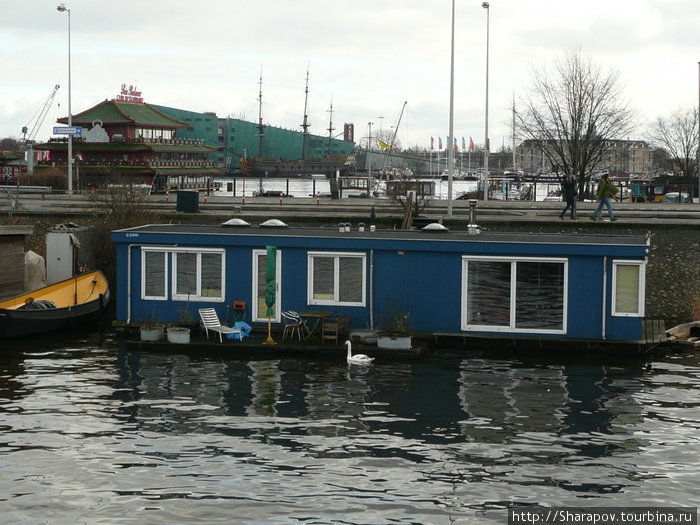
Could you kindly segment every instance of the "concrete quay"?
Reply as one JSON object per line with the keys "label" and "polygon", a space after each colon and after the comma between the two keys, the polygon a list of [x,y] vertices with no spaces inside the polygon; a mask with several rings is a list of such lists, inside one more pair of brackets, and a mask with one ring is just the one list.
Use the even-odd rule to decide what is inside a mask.
{"label": "concrete quay", "polygon": [[[198,213],[178,212],[175,198],[162,195],[149,195],[140,207],[172,220],[213,223],[237,216],[255,225],[270,218],[276,218],[295,225],[335,225],[339,222],[349,222],[354,225],[360,222],[369,225],[373,211],[378,227],[399,227],[404,218],[406,208],[402,202],[386,199],[354,198],[338,199],[320,198],[225,197],[212,195],[205,197],[202,193],[199,197]],[[600,222],[589,221],[589,217],[597,205],[594,201],[577,204],[577,221],[558,219],[564,203],[554,202],[504,201],[478,201],[476,211],[477,224],[485,228],[491,225],[500,230],[508,224],[545,224],[554,222],[556,227],[593,227],[608,220],[604,209]],[[7,217],[53,216],[57,218],[86,216],[93,217],[106,213],[108,206],[99,199],[93,201],[88,194],[55,194],[47,196],[20,194],[16,201],[6,196],[0,197],[0,216]],[[614,203],[614,213],[618,221],[605,225],[611,227],[669,225],[680,225],[691,227],[700,227],[700,204],[641,203]],[[469,218],[468,200],[453,201],[452,216],[447,216],[447,200],[430,200],[417,203],[414,219],[415,226],[442,220],[447,227],[459,230],[465,228]]]}

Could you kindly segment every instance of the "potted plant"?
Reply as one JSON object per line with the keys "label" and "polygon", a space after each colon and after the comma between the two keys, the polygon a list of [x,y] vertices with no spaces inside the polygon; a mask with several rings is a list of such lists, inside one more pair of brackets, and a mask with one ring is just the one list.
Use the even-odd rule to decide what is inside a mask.
{"label": "potted plant", "polygon": [[410,350],[412,342],[410,333],[411,325],[409,312],[396,312],[390,318],[383,329],[377,335],[377,344],[378,348],[400,350]]}
{"label": "potted plant", "polygon": [[190,341],[190,329],[186,327],[178,326],[172,326],[167,328],[167,338],[168,342],[176,344],[188,344]]}
{"label": "potted plant", "polygon": [[144,324],[140,326],[140,337],[141,341],[153,342],[162,340],[164,336],[164,329],[163,325],[158,323],[154,312],[152,315],[147,318]]}
{"label": "potted plant", "polygon": [[189,293],[184,307],[178,309],[179,319],[178,326],[190,329],[189,330],[191,335],[196,336],[199,332],[199,322],[195,320],[190,312],[189,305]]}

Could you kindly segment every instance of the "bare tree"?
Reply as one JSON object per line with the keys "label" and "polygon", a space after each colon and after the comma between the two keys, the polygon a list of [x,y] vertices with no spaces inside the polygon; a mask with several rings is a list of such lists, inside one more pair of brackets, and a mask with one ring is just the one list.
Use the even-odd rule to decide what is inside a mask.
{"label": "bare tree", "polygon": [[543,70],[534,72],[531,91],[519,105],[523,109],[515,113],[516,128],[520,135],[532,141],[543,153],[555,169],[575,176],[579,187],[579,198],[583,197],[583,190],[610,147],[610,141],[624,137],[632,130],[632,113],[621,99],[621,89],[618,72],[612,71],[605,73],[582,56],[580,50],[567,52],[563,60],[554,61],[553,70],[549,73]]}
{"label": "bare tree", "polygon": [[658,117],[656,121],[650,126],[649,139],[656,147],[662,148],[667,152],[675,172],[684,178],[686,182],[693,184],[694,177],[697,172],[698,140],[698,110],[696,108],[687,110],[678,109],[668,118]]}

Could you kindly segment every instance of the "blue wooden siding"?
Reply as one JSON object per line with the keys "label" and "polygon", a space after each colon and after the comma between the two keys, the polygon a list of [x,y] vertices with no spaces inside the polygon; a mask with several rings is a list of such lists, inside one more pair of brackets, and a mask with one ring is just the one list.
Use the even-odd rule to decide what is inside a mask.
{"label": "blue wooden siding", "polygon": [[[198,319],[197,308],[213,305],[223,320],[234,301],[247,301],[249,323],[252,318],[252,252],[273,244],[281,253],[281,310],[319,309],[348,313],[352,327],[364,328],[370,325],[370,291],[365,307],[317,306],[307,303],[307,279],[308,251],[351,252],[366,254],[367,287],[370,283],[370,265],[373,260],[374,304],[374,322],[375,328],[394,312],[409,312],[414,332],[475,334],[461,330],[463,267],[463,256],[563,258],[568,261],[568,297],[566,338],[600,340],[605,322],[605,338],[615,340],[636,340],[641,338],[642,319],[638,317],[616,317],[611,315],[612,259],[644,260],[645,244],[527,242],[527,236],[521,234],[503,242],[488,240],[449,240],[422,237],[419,232],[411,239],[387,236],[353,237],[331,232],[326,235],[291,235],[286,231],[280,233],[251,229],[240,233],[215,227],[203,228],[201,234],[179,231],[176,224],[167,231],[150,231],[145,227],[113,232],[118,258],[116,299],[118,320],[144,321],[155,313],[161,322],[178,322],[180,310],[188,306],[182,301],[145,301],[141,299],[141,246],[158,247],[225,248],[225,302],[189,302],[189,312],[194,319]],[[129,315],[127,288],[127,266],[131,267],[131,306]],[[604,285],[607,316],[602,314]],[[131,261],[126,259],[131,243]],[[563,337],[555,334],[540,337]],[[607,275],[603,270],[607,260]],[[510,333],[499,332],[507,338]]]}

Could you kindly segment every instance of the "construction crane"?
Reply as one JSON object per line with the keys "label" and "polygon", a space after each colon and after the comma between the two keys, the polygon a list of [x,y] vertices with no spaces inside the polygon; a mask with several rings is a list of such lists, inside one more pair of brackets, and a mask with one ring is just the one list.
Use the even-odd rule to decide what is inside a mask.
{"label": "construction crane", "polygon": [[[34,115],[27,125],[22,128],[22,132],[24,136],[23,143],[23,149],[26,149],[27,143],[33,141],[47,114],[55,97],[56,93],[60,87],[60,85],[56,84],[51,93],[41,108]],[[27,134],[30,124],[31,126],[31,131]]]}

